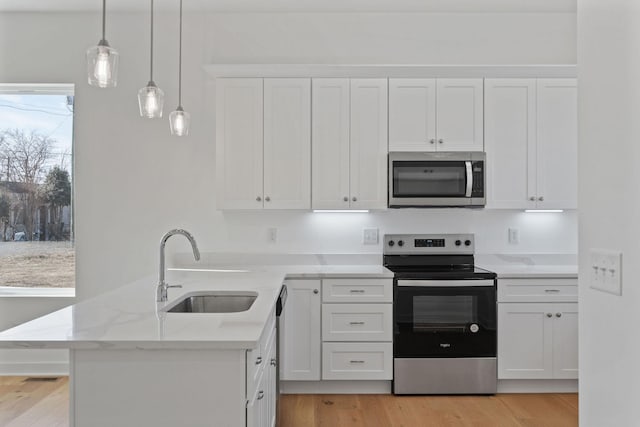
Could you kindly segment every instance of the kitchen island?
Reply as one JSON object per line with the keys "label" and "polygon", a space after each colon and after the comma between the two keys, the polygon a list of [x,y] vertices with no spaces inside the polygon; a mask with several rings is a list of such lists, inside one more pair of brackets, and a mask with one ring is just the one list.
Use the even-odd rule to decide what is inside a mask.
{"label": "kitchen island", "polygon": [[[392,277],[388,270],[376,265],[292,265],[231,269],[222,268],[168,272],[167,279],[171,285],[181,284],[182,288],[170,290],[167,303],[156,303],[156,279],[149,278],[138,281],[0,333],[0,348],[37,349],[70,349],[70,414],[71,426],[201,426],[272,426],[275,418],[275,385],[277,378],[275,367],[275,304],[285,278],[376,277]],[[255,301],[247,311],[234,313],[174,313],[166,311],[186,296],[206,292],[229,292],[256,295]]]}

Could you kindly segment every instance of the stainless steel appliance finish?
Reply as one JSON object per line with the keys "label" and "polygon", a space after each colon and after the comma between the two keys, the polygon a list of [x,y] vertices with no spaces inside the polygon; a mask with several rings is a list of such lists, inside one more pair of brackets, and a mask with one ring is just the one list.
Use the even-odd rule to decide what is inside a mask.
{"label": "stainless steel appliance finish", "polygon": [[474,266],[474,238],[472,234],[403,234],[384,236],[384,265],[394,272],[394,372],[393,393],[398,394],[495,394],[497,387],[496,360],[497,350],[496,274]]}
{"label": "stainless steel appliance finish", "polygon": [[495,394],[497,390],[497,365],[496,358],[394,358],[394,394]]}
{"label": "stainless steel appliance finish", "polygon": [[253,304],[257,297],[256,293],[237,294],[217,293],[205,293],[207,294],[192,295],[185,298],[167,311],[173,313],[234,313],[247,311]]}
{"label": "stainless steel appliance finish", "polygon": [[391,152],[388,157],[389,163],[389,181],[388,204],[391,208],[414,207],[481,207],[486,204],[485,187],[486,174],[485,170],[486,156],[484,152]]}

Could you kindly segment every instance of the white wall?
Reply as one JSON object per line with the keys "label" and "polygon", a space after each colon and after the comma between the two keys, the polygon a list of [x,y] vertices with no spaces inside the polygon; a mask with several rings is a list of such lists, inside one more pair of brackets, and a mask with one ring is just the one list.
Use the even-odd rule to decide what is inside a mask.
{"label": "white wall", "polygon": [[[361,245],[362,226],[376,226],[383,232],[477,231],[479,252],[576,252],[576,228],[575,213],[536,218],[522,213],[497,213],[454,210],[386,212],[340,218],[303,213],[221,213],[215,209],[213,104],[206,98],[211,92],[201,65],[211,63],[237,62],[258,63],[409,63],[436,64],[575,64],[575,14],[335,14],[187,14],[185,24],[183,105],[192,115],[192,135],[182,139],[169,136],[167,119],[149,121],[138,118],[136,92],[148,81],[148,16],[143,14],[108,14],[107,39],[121,54],[118,88],[103,91],[86,85],[84,51],[99,40],[101,18],[96,14],[47,14],[5,13],[0,15],[0,83],[76,82],[75,152],[77,278],[79,299],[92,296],[140,277],[157,274],[157,243],[165,231],[178,225],[194,232],[203,251],[240,250],[244,251],[369,252],[381,249]],[[155,81],[166,91],[166,116],[177,105],[177,15],[162,13],[157,16]],[[520,226],[522,243],[516,247],[507,245],[507,226]],[[275,246],[266,242],[267,227],[279,228],[279,241]],[[187,243],[177,241],[169,244],[169,251],[187,251]],[[0,312],[10,303],[2,299]],[[2,321],[0,328],[10,326]]]}
{"label": "white wall", "polygon": [[[640,421],[640,364],[640,343],[637,326],[640,321],[640,288],[637,281],[640,276],[640,246],[637,241],[640,234],[640,167],[640,120],[640,4],[635,0],[578,0],[579,124],[580,136],[579,165],[581,211],[579,215],[580,314],[580,421],[584,427],[617,426],[637,426]],[[623,251],[622,296],[616,296],[589,289],[588,278],[590,273],[589,248],[605,248]]]}

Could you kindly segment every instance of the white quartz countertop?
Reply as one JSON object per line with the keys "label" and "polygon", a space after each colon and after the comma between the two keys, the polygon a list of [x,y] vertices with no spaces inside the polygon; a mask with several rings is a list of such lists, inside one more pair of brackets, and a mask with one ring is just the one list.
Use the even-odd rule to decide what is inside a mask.
{"label": "white quartz countertop", "polygon": [[[391,278],[394,274],[380,265],[230,265],[225,267],[170,269],[167,273],[167,282],[172,285],[179,284],[184,287],[170,289],[167,303],[156,303],[157,277],[151,277],[137,281],[83,302],[65,308],[0,333],[0,348],[121,349],[248,349],[257,347],[261,335],[272,311],[285,278]],[[203,291],[228,291],[257,292],[257,298],[248,311],[237,313],[169,313],[163,310],[172,306],[186,295]]]}
{"label": "white quartz countertop", "polygon": [[576,256],[572,254],[547,254],[539,255],[477,255],[475,263],[480,267],[497,273],[499,279],[502,278],[578,278],[578,269]]}

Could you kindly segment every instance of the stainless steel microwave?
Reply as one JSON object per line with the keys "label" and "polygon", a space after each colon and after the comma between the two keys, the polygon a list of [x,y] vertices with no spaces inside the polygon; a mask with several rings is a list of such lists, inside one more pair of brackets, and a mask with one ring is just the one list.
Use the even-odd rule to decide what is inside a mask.
{"label": "stainless steel microwave", "polygon": [[388,203],[390,208],[417,207],[482,207],[486,204],[485,189],[485,169],[486,156],[484,152],[390,152],[389,157],[389,188]]}

